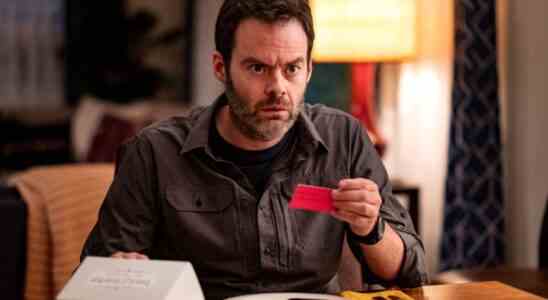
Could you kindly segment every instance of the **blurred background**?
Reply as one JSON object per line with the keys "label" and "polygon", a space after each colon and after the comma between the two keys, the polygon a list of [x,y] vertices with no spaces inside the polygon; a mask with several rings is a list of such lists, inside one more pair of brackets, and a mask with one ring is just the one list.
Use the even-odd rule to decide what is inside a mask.
{"label": "blurred background", "polygon": [[[393,59],[315,59],[315,72],[307,93],[307,101],[329,105],[348,111],[364,122],[377,145],[400,198],[416,209],[415,222],[424,241],[430,273],[475,266],[484,267],[502,265],[523,268],[538,268],[540,255],[539,240],[548,191],[548,142],[544,139],[548,125],[548,85],[546,81],[548,66],[548,0],[507,1],[409,0],[392,2],[406,7],[412,4],[412,53]],[[147,125],[170,116],[184,114],[192,107],[210,104],[224,89],[212,75],[213,31],[221,0],[120,0],[98,1],[38,0],[0,0],[0,178],[5,179],[18,172],[37,166],[92,162],[113,162],[118,145]],[[485,134],[478,132],[476,141],[488,141],[486,150],[473,165],[459,165],[458,159],[482,145],[472,143],[463,148],[461,131],[473,115],[475,125],[482,127],[482,120],[490,120]],[[456,245],[484,249],[484,259],[466,261],[466,252],[455,260],[441,250]],[[476,213],[466,209],[455,215],[450,209],[481,203],[479,215],[474,224],[461,225],[454,223]],[[467,205],[466,190],[473,190],[484,175],[488,180],[481,200],[472,196]],[[480,240],[487,236],[485,243],[455,242],[468,229]],[[475,24],[471,23],[473,12],[485,12],[485,18]],[[478,86],[463,84],[471,75]],[[461,96],[472,104],[463,108],[459,100]],[[444,242],[444,236],[453,238]]]}

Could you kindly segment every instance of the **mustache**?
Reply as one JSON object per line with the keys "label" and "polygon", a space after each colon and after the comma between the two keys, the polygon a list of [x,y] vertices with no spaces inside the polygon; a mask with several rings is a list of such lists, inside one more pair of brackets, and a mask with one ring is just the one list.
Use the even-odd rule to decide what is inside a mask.
{"label": "mustache", "polygon": [[292,109],[291,108],[291,104],[290,100],[284,97],[278,97],[272,96],[258,102],[255,107],[257,111],[265,107],[269,107],[274,106],[288,110]]}

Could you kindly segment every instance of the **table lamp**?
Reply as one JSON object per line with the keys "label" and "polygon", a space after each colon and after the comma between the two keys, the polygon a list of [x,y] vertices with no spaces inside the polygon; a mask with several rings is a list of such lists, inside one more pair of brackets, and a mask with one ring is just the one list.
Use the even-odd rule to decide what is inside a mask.
{"label": "table lamp", "polygon": [[399,62],[413,58],[416,54],[416,0],[310,0],[316,35],[315,43],[312,53],[312,57],[315,62],[351,63],[351,99],[350,112],[356,117],[363,122],[378,152],[382,155],[387,144],[376,126],[375,101],[375,85],[376,63],[389,62]]}

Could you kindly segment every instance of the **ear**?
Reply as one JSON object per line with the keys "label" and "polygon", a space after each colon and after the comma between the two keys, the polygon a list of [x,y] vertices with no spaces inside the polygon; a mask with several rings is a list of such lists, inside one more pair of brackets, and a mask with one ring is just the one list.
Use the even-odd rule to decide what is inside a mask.
{"label": "ear", "polygon": [[310,81],[312,75],[313,69],[313,64],[311,59],[308,64],[308,68],[307,83]]}
{"label": "ear", "polygon": [[217,51],[215,51],[212,58],[213,58],[213,71],[216,78],[220,81],[224,83],[226,83],[226,75],[225,71],[226,71],[224,60],[222,55]]}

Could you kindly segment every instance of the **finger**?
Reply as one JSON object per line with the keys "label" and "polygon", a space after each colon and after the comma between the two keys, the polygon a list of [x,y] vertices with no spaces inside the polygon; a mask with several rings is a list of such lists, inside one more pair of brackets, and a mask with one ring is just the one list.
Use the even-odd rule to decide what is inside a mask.
{"label": "finger", "polygon": [[135,254],[133,253],[129,253],[125,252],[122,254],[122,258],[125,259],[135,259]]}
{"label": "finger", "polygon": [[336,210],[332,212],[331,211],[331,215],[337,219],[344,222],[349,223],[349,224],[354,226],[361,227],[369,225],[372,221],[371,219],[367,218],[365,218],[356,214],[345,211],[340,210]]}
{"label": "finger", "polygon": [[146,260],[149,258],[145,255],[137,252],[123,252],[119,251],[111,255],[112,258],[125,259],[133,259],[142,260]]}
{"label": "finger", "polygon": [[338,189],[332,191],[332,197],[334,201],[354,201],[363,202],[363,198],[365,197],[365,190],[362,189],[358,190],[338,190]]}
{"label": "finger", "polygon": [[137,252],[133,252],[129,253],[131,259],[144,260],[148,259],[149,258],[145,255]]}
{"label": "finger", "polygon": [[363,217],[372,218],[376,218],[379,213],[379,206],[363,202],[338,201],[333,201],[333,205],[337,210],[344,211],[356,214]]}
{"label": "finger", "polygon": [[339,190],[349,190],[362,189],[366,189],[371,192],[378,191],[378,187],[376,183],[374,181],[364,178],[349,178],[347,179],[342,179],[338,184]]}
{"label": "finger", "polygon": [[361,189],[359,190],[332,190],[332,196],[333,200],[338,201],[347,201],[366,202],[372,204],[380,204],[382,201],[380,195],[377,191],[373,192],[369,191],[365,189]]}
{"label": "finger", "polygon": [[136,252],[129,252],[131,253],[126,253],[125,256],[126,259],[131,259],[140,260],[145,259],[146,255],[145,257],[143,254]]}

